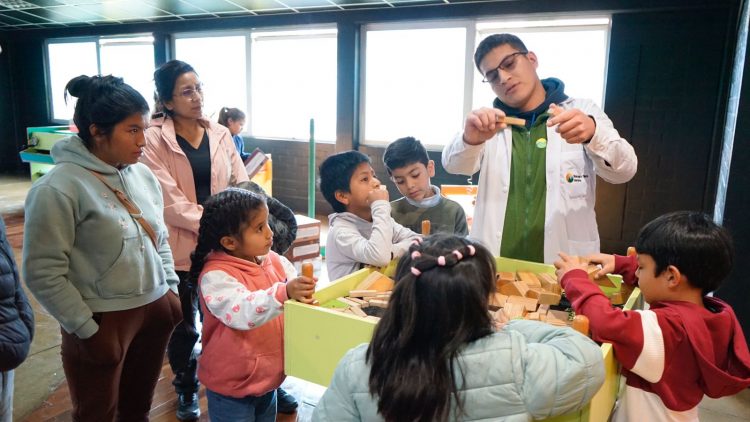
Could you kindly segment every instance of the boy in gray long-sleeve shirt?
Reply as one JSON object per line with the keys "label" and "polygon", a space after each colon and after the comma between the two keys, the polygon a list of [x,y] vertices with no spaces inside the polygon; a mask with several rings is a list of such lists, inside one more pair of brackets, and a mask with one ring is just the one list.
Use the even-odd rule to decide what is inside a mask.
{"label": "boy in gray long-sleeve shirt", "polygon": [[320,188],[324,196],[333,208],[335,212],[329,216],[329,229],[326,246],[326,265],[330,280],[335,280],[356,271],[364,265],[385,266],[393,259],[402,255],[413,240],[419,238],[418,234],[396,223],[390,215],[391,208],[387,191],[383,189],[371,166],[369,157],[357,151],[346,151],[327,158],[320,166]]}

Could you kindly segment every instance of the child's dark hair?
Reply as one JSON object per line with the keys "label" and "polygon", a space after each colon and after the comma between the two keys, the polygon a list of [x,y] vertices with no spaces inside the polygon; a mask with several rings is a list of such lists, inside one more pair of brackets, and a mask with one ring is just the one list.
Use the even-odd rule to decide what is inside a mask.
{"label": "child's dark hair", "polygon": [[523,42],[515,35],[507,33],[500,34],[493,34],[483,39],[477,47],[474,54],[474,59],[475,65],[481,73],[480,64],[481,62],[488,53],[497,47],[507,44],[521,52],[528,52],[528,50]]}
{"label": "child's dark hair", "polygon": [[186,73],[192,72],[197,74],[192,66],[180,60],[171,60],[161,66],[154,71],[154,80],[156,88],[155,101],[159,105],[158,109],[170,116],[173,116],[173,111],[168,109],[164,106],[165,102],[173,100],[173,93],[176,82],[179,77]]}
{"label": "child's dark hair", "polygon": [[244,120],[246,117],[244,112],[237,108],[232,108],[222,107],[219,114],[218,119],[218,123],[226,127],[230,126],[229,125],[229,120],[237,121]]}
{"label": "child's dark hair", "polygon": [[95,125],[100,132],[108,138],[111,134],[114,126],[134,114],[146,115],[149,111],[148,104],[141,94],[129,85],[124,82],[122,78],[111,76],[90,76],[81,75],[70,80],[66,85],[64,97],[67,103],[68,94],[79,99],[76,103],[73,120],[79,131],[79,136],[87,148],[91,149],[93,145],[90,125]]}
{"label": "child's dark hair", "polygon": [[418,162],[427,166],[429,162],[429,157],[426,150],[419,140],[412,137],[403,137],[389,144],[386,149],[383,156],[383,162],[389,175],[391,175],[392,171]]}
{"label": "child's dark hair", "polygon": [[691,211],[679,211],[660,216],[650,222],[640,230],[636,243],[636,249],[639,254],[649,255],[656,263],[655,276],[659,276],[670,265],[675,266],[688,280],[691,285],[702,290],[706,294],[717,289],[732,268],[734,251],[732,239],[727,230],[716,224],[707,214]]}
{"label": "child's dark hair", "polygon": [[371,163],[370,157],[358,151],[351,150],[333,155],[324,160],[319,167],[320,180],[319,178],[319,187],[322,193],[325,198],[336,212],[345,212],[347,207],[335,198],[336,191],[350,192],[351,177],[358,166],[362,163]]}
{"label": "child's dark hair", "polygon": [[[489,297],[495,290],[495,260],[486,248],[468,239],[452,235],[438,234],[426,238],[420,243],[415,242],[399,262],[396,271],[396,285],[390,299],[388,308],[376,328],[367,353],[367,361],[372,364],[369,379],[369,392],[378,398],[378,411],[386,421],[432,421],[458,419],[463,412],[463,402],[457,391],[455,372],[458,354],[467,344],[492,333],[493,325],[488,311]],[[451,400],[456,403],[455,414],[451,414]]]}
{"label": "child's dark hair", "polygon": [[267,195],[265,191],[257,183],[250,181],[244,181],[236,184],[235,187],[251,191],[265,197],[269,212],[268,223],[274,235],[271,250],[280,255],[284,254],[295,240],[298,228],[294,212],[288,207],[276,199]]}
{"label": "child's dark hair", "polygon": [[254,216],[248,213],[258,210],[266,204],[266,197],[244,189],[231,187],[208,198],[203,205],[203,213],[201,217],[196,248],[191,255],[191,266],[189,274],[190,285],[194,288],[197,284],[198,278],[203,268],[206,256],[213,251],[224,251],[220,241],[225,236],[238,236],[249,219]]}

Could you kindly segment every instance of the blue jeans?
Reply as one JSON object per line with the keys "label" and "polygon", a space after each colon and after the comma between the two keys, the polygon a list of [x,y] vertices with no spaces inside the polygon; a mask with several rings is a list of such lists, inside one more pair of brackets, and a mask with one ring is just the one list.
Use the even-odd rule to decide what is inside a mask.
{"label": "blue jeans", "polygon": [[0,371],[0,422],[12,422],[13,391],[14,387],[14,370],[4,372]]}
{"label": "blue jeans", "polygon": [[276,391],[275,389],[261,396],[248,396],[241,398],[236,398],[222,395],[206,388],[206,395],[208,403],[208,414],[211,422],[275,422],[276,418]]}

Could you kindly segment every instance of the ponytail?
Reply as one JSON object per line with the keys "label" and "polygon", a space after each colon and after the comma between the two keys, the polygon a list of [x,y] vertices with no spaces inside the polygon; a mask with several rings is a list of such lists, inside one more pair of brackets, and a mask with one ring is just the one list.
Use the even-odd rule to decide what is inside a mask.
{"label": "ponytail", "polygon": [[222,107],[219,114],[218,119],[218,123],[226,127],[230,126],[229,125],[229,120],[237,121],[245,119],[245,113],[238,108],[234,108]]}

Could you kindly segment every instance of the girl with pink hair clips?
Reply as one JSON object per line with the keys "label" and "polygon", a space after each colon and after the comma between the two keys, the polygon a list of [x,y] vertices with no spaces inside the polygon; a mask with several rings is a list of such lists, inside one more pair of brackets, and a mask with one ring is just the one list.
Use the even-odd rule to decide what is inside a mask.
{"label": "girl with pink hair clips", "polygon": [[559,328],[535,321],[515,320],[497,327],[488,311],[489,298],[495,291],[495,259],[483,245],[461,237],[450,235],[435,235],[414,243],[400,261],[396,273],[397,282],[385,313],[376,328],[371,344],[363,344],[349,351],[339,363],[329,388],[320,400],[313,416],[314,421],[358,421],[362,420],[409,421],[484,420],[514,417],[520,420],[542,419],[580,409],[591,399],[605,378],[600,348],[588,338],[568,328]]}

